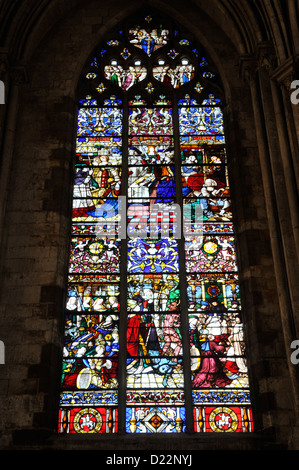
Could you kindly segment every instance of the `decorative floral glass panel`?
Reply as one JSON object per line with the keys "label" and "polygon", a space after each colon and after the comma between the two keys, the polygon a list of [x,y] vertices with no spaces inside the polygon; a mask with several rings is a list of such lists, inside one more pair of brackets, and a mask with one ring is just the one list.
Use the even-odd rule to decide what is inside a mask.
{"label": "decorative floral glass panel", "polygon": [[67,295],[65,309],[65,329],[58,431],[62,433],[181,433],[252,432],[253,425],[242,320],[242,310],[225,141],[221,88],[217,74],[205,53],[187,31],[149,13],[127,23],[107,37],[103,45],[94,52],[83,74],[78,93],[78,113],[72,213],[72,231],[70,241]]}

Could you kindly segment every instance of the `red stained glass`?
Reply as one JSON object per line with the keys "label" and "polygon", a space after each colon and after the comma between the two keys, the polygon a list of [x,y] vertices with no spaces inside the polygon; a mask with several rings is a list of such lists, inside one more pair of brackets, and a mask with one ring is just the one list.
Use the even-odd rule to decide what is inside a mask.
{"label": "red stained glass", "polygon": [[[58,432],[74,434],[133,433],[207,433],[252,432],[253,428],[239,283],[237,254],[226,152],[222,100],[213,92],[217,75],[200,46],[193,41],[189,33],[174,28],[169,21],[149,15],[131,22],[109,36],[82,75],[82,86],[79,90],[71,227],[68,280],[65,310],[65,339],[63,352]],[[185,400],[187,384],[191,384],[192,401]],[[186,350],[190,356],[190,364],[185,360]],[[193,415],[193,422],[188,422],[186,417]],[[120,405],[125,412],[118,415]]]}

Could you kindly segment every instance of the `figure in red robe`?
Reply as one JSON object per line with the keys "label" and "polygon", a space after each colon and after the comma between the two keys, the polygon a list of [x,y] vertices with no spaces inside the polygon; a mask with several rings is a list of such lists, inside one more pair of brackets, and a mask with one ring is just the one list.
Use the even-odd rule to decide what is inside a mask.
{"label": "figure in red robe", "polygon": [[205,335],[206,333],[202,331],[203,335],[201,338],[201,366],[199,370],[195,376],[193,380],[193,388],[201,388],[224,387],[230,384],[231,380],[227,377],[223,370],[223,366],[219,358],[219,354],[224,354],[226,347],[214,341],[208,340]]}

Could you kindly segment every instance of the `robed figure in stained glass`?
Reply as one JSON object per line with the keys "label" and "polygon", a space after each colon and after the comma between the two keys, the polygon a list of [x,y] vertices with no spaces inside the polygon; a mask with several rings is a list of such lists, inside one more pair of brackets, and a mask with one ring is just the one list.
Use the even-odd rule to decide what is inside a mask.
{"label": "robed figure in stained glass", "polygon": [[[236,244],[231,206],[223,112],[223,92],[215,70],[206,54],[187,31],[158,14],[147,13],[125,23],[111,32],[85,68],[78,92],[78,110],[70,245],[59,419],[59,433],[129,433],[246,432],[253,429],[242,320]],[[126,225],[126,232],[118,230],[122,224]]]}

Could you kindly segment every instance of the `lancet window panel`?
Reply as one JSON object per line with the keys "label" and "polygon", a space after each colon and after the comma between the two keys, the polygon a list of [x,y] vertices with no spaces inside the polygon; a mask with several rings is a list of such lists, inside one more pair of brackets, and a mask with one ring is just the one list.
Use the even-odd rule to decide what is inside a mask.
{"label": "lancet window panel", "polygon": [[221,90],[215,70],[207,57],[188,32],[155,14],[147,14],[131,20],[112,33],[95,52],[84,70],[78,92],[78,107],[73,199],[67,297],[65,308],[65,341],[63,355],[58,433],[125,433],[132,434],[246,432],[254,431],[242,320],[242,308],[227,161]]}

